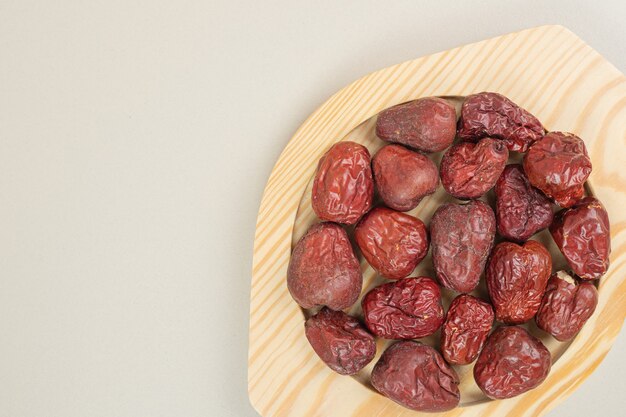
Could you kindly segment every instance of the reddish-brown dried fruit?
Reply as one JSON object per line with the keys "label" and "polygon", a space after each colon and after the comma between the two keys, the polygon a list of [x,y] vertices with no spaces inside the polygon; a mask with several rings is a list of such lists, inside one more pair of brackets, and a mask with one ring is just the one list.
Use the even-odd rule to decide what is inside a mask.
{"label": "reddish-brown dried fruit", "polygon": [[309,308],[319,305],[325,305],[334,310],[341,310],[354,304],[360,294],[362,286],[362,275],[359,262],[354,253],[346,232],[337,224],[326,222],[313,225],[295,246],[291,256],[287,274],[287,285],[292,296],[299,305],[305,308]]}
{"label": "reddish-brown dried fruit", "polygon": [[514,103],[503,95],[489,92],[485,92],[467,96],[462,106],[461,115],[458,125],[458,137],[463,140],[475,140],[485,137],[490,137],[501,139],[510,151],[525,152],[532,143],[541,139],[545,131],[539,120],[527,111]]}
{"label": "reddish-brown dried fruit", "polygon": [[426,227],[422,221],[412,216],[383,207],[378,207],[369,212],[357,225],[355,229],[355,240],[368,263],[382,275],[390,279],[400,279],[409,275],[427,254],[429,242]]}
{"label": "reddish-brown dried fruit", "polygon": [[382,199],[387,206],[397,211],[409,211],[416,207],[424,196],[434,193],[439,183],[438,169],[434,162],[426,156],[420,153],[411,151],[399,145],[392,144],[383,147],[376,153],[372,160],[372,168],[376,187]]}
{"label": "reddish-brown dried fruit", "polygon": [[577,203],[571,208],[560,211],[555,217],[554,221],[550,227],[550,231],[555,241],[575,274],[584,279],[596,279],[601,277],[607,270],[609,266],[609,256],[611,251],[610,228],[608,214],[601,202],[593,197],[587,197]]}
{"label": "reddish-brown dried fruit", "polygon": [[394,106],[383,111],[378,116],[376,127],[376,133],[379,138],[388,142],[400,143],[425,152],[437,152],[446,148],[453,142],[456,131],[456,112],[453,106],[446,100],[435,97],[429,97]]}
{"label": "reddish-brown dried fruit", "polygon": [[496,217],[499,234],[508,239],[518,241],[526,241],[533,235],[551,224],[553,219],[552,205],[550,200],[542,193],[531,185],[524,173],[521,164],[507,165],[495,186],[496,204]]}
{"label": "reddish-brown dried fruit", "polygon": [[495,399],[504,399],[516,396],[535,388],[545,380],[551,368],[551,358],[550,353],[540,340],[529,334],[525,329],[515,326],[498,328],[488,338],[483,349],[480,354],[474,368],[474,378],[481,390],[489,397]]}
{"label": "reddish-brown dried fruit", "polygon": [[477,357],[492,327],[494,320],[494,313],[490,304],[470,295],[461,294],[452,301],[442,328],[441,337],[441,351],[447,362],[451,364],[464,365],[473,362]]}
{"label": "reddish-brown dried fruit", "polygon": [[458,143],[447,150],[441,161],[440,169],[442,184],[448,193],[459,199],[471,199],[480,197],[493,187],[505,167],[509,152],[503,142],[490,138],[484,138],[477,143],[467,142]]}
{"label": "reddish-brown dried fruit", "polygon": [[444,316],[439,287],[435,281],[428,277],[419,277],[415,278],[408,278],[378,286],[366,294],[362,301],[362,307],[366,325],[371,332],[377,336],[389,339],[412,339],[424,337],[433,334],[443,324]]}
{"label": "reddish-brown dried fruit", "polygon": [[354,224],[371,208],[373,197],[374,184],[370,164],[370,155],[368,149],[361,145],[350,141],[343,141],[332,146],[320,160],[313,183],[312,194],[312,208],[320,219],[346,224]]}
{"label": "reddish-brown dried fruit", "polygon": [[538,327],[554,336],[558,341],[565,341],[574,337],[582,328],[585,323],[592,315],[595,310],[598,300],[598,292],[594,285],[590,282],[579,283],[571,276],[564,271],[560,271],[552,275],[548,283],[541,304],[535,318]]}
{"label": "reddish-brown dried fruit", "polygon": [[531,240],[522,245],[509,242],[498,243],[492,252],[486,271],[486,281],[488,292],[495,310],[496,319],[508,324],[518,324],[526,322],[533,317],[539,308],[546,285],[551,273],[552,261],[549,253],[545,247],[538,242]]}
{"label": "reddish-brown dried fruit", "polygon": [[448,203],[440,206],[433,216],[430,223],[432,247],[432,258],[437,277],[442,286],[461,292],[470,292],[477,286],[494,241],[496,227],[494,214],[491,208],[484,202],[476,200],[464,205]]}
{"label": "reddish-brown dried fruit", "polygon": [[592,165],[584,143],[579,137],[570,133],[556,132],[550,132],[541,140],[532,145],[525,156],[523,162],[524,170],[531,184],[553,199],[562,207],[569,207],[584,196],[584,184],[591,172]]}
{"label": "reddish-brown dried fruit", "polygon": [[459,378],[455,371],[447,364],[436,350],[429,346],[413,341],[400,341],[390,346],[383,354],[372,370],[371,382],[374,388],[384,395],[402,406],[418,411],[431,412],[446,411],[454,408],[460,403]]}
{"label": "reddish-brown dried fruit", "polygon": [[374,358],[376,350],[375,338],[365,330],[358,320],[341,311],[334,311],[325,307],[315,315],[309,318],[305,323],[305,334],[311,345],[319,357],[333,370],[343,375],[352,375],[357,373]]}

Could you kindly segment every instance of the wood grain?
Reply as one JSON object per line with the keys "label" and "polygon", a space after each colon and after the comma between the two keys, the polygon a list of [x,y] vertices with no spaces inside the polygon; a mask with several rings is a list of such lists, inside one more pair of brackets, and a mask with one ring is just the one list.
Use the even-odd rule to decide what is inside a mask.
{"label": "wood grain", "polygon": [[[363,143],[373,153],[383,144],[374,134],[375,115],[384,108],[424,96],[462,96],[485,90],[501,92],[534,114],[550,129],[574,132],[585,140],[591,156],[594,169],[589,181],[594,193],[605,203],[611,219],[613,250],[610,269],[601,281],[598,308],[581,333],[570,343],[559,343],[530,324],[529,329],[542,338],[552,353],[554,362],[550,375],[540,387],[516,398],[502,401],[489,401],[474,384],[470,366],[456,367],[461,377],[462,406],[441,416],[540,416],[567,397],[598,365],[610,348],[626,317],[626,210],[626,152],[626,77],[576,36],[561,26],[544,26],[495,38],[410,61],[369,74],[336,93],[306,120],[287,145],[270,175],[260,207],[255,238],[250,309],[249,392],[251,403],[263,416],[405,416],[416,415],[376,393],[367,383],[373,363],[355,377],[339,376],[326,367],[310,348],[303,331],[304,314],[289,295],[286,285],[286,271],[292,245],[316,219],[310,207],[310,184],[318,159],[336,141],[348,139]],[[428,222],[436,206],[451,198],[441,189],[410,213]],[[363,260],[364,291],[383,282]],[[544,231],[536,238],[548,245],[557,266],[565,262],[548,235]],[[433,276],[432,264],[427,258],[415,272]],[[388,342],[378,341],[379,356]],[[452,293],[444,292],[446,304],[453,297]],[[356,304],[350,312],[359,315],[361,310]],[[438,338],[437,334],[425,341],[431,344]],[[484,288],[479,288],[476,293],[484,295]]]}

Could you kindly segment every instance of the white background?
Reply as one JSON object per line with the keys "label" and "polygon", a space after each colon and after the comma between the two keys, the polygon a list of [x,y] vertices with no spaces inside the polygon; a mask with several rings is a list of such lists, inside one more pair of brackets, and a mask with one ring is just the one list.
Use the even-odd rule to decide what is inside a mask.
{"label": "white background", "polygon": [[[0,417],[171,416],[257,416],[248,401],[246,375],[249,283],[255,220],[264,185],[282,148],[307,115],[341,87],[371,71],[441,50],[541,24],[558,23],[571,29],[626,73],[626,3],[622,1],[280,1],[14,1],[0,0]],[[623,331],[605,361],[577,392],[549,416],[619,416],[625,408],[626,338]]]}

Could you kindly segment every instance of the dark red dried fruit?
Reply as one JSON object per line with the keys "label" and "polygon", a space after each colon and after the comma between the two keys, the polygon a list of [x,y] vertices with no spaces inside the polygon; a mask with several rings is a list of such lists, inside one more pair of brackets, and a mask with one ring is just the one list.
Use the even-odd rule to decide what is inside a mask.
{"label": "dark red dried fruit", "polygon": [[490,304],[470,295],[461,294],[452,301],[442,328],[441,337],[441,351],[447,362],[451,364],[464,365],[473,362],[477,357],[492,327],[494,320],[494,312]]}
{"label": "dark red dried fruit", "polygon": [[370,155],[368,149],[361,145],[350,141],[343,141],[332,146],[320,160],[313,183],[312,194],[312,208],[320,219],[351,225],[355,223],[371,208],[373,197],[374,184],[370,164]]}
{"label": "dark red dried fruit", "polygon": [[495,186],[496,204],[496,215],[499,234],[508,239],[518,241],[526,241],[534,234],[550,225],[553,219],[552,203],[545,195],[531,185],[524,173],[521,164],[507,165]]}
{"label": "dark red dried fruit", "polygon": [[346,232],[337,224],[326,222],[313,225],[295,246],[291,256],[287,274],[287,285],[292,296],[299,305],[305,308],[309,308],[319,305],[325,305],[334,310],[341,310],[350,306],[355,303],[360,294],[362,286],[362,275],[359,262],[354,253]]}
{"label": "dark red dried fruit", "polygon": [[435,281],[428,277],[418,277],[416,278],[408,278],[378,286],[366,294],[362,301],[362,307],[366,325],[371,332],[377,336],[389,339],[412,339],[424,337],[432,334],[439,329],[444,320],[444,314],[441,302],[441,295],[439,287]]}
{"label": "dark red dried fruit", "polygon": [[532,145],[525,156],[523,162],[524,170],[531,184],[540,190],[562,207],[569,207],[584,196],[584,184],[592,170],[592,165],[584,143],[579,137],[570,133],[556,132],[550,132],[541,140]]}
{"label": "dark red dried fruit", "polygon": [[308,319],[305,323],[305,334],[311,345],[319,357],[333,370],[343,375],[352,375],[357,373],[369,363],[374,358],[376,350],[375,338],[365,330],[358,320],[341,311],[334,311],[324,307],[320,312]]}
{"label": "dark red dried fruit", "polygon": [[508,156],[508,150],[502,142],[491,138],[484,138],[477,143],[467,142],[458,143],[447,150],[441,161],[440,169],[442,184],[448,193],[459,199],[471,199],[480,197],[493,187],[505,167]]}
{"label": "dark red dried fruit", "polygon": [[436,350],[429,346],[413,341],[402,341],[394,344],[387,349],[376,364],[372,372],[371,382],[375,389],[390,399],[403,406],[414,410],[428,412],[446,411],[454,408],[460,403],[459,378],[455,371],[447,364]]}
{"label": "dark red dried fruit", "polygon": [[456,112],[453,106],[446,100],[435,97],[429,97],[394,106],[383,111],[378,116],[376,127],[376,133],[379,138],[388,142],[400,143],[425,152],[437,152],[446,148],[453,142],[456,131]]}
{"label": "dark red dried fruit", "polygon": [[516,396],[535,388],[545,380],[551,368],[551,358],[550,353],[540,340],[529,334],[525,329],[515,326],[498,328],[488,338],[483,349],[480,354],[474,368],[474,378],[481,390],[489,397],[495,399],[504,399]]}
{"label": "dark red dried fruit", "polygon": [[607,211],[599,200],[593,197],[587,197],[575,204],[572,208],[562,210],[556,215],[553,223],[550,227],[550,231],[555,241],[575,274],[584,279],[596,279],[601,277],[607,270],[609,266],[609,256],[611,252],[610,225]]}
{"label": "dark red dried fruit", "polygon": [[355,229],[355,240],[368,263],[382,275],[390,279],[400,279],[409,275],[427,254],[429,242],[426,227],[422,221],[410,215],[382,207],[378,207],[369,212],[358,224]]}
{"label": "dark red dried fruit", "polygon": [[518,324],[526,322],[533,317],[539,308],[546,285],[551,273],[552,261],[549,253],[545,247],[538,242],[531,240],[522,245],[509,242],[499,243],[493,250],[486,269],[486,283],[490,298],[495,309],[496,319],[508,324]]}
{"label": "dark red dried fruit", "polygon": [[564,271],[560,271],[552,275],[548,282],[542,302],[535,319],[538,327],[554,336],[558,341],[566,341],[574,337],[582,328],[585,323],[592,315],[595,310],[598,300],[598,291],[591,282],[583,282],[579,283],[571,276]]}
{"label": "dark red dried fruit", "polygon": [[462,106],[461,115],[458,125],[458,137],[463,140],[475,140],[485,137],[491,137],[503,140],[509,151],[525,152],[532,143],[541,139],[545,131],[539,120],[527,111],[514,103],[503,95],[489,92],[485,92],[467,96]]}
{"label": "dark red dried fruit", "polygon": [[434,162],[426,156],[420,153],[411,151],[399,145],[391,145],[382,147],[372,159],[372,168],[376,187],[382,199],[387,206],[397,211],[409,211],[416,207],[424,196],[434,193],[439,183],[438,169]]}
{"label": "dark red dried fruit", "polygon": [[432,247],[432,258],[437,277],[442,286],[461,292],[471,292],[477,285],[492,247],[495,235],[495,217],[491,208],[484,202],[476,200],[464,205],[448,203],[440,206],[433,216],[430,223]]}

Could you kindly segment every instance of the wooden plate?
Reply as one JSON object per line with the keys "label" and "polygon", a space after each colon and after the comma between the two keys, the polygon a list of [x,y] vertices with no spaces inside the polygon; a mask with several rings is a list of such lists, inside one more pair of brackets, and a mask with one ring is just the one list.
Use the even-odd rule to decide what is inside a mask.
{"label": "wooden plate", "polygon": [[[367,75],[336,93],[305,121],[283,151],[268,180],[258,216],[254,250],[251,299],[248,385],[251,403],[262,416],[407,416],[415,414],[374,391],[369,384],[369,373],[375,361],[355,377],[340,376],[329,369],[317,357],[303,335],[304,313],[291,298],[286,286],[286,272],[292,245],[316,219],[310,205],[310,185],[319,157],[335,142],[346,139],[365,144],[373,154],[384,143],[375,137],[373,129],[378,112],[393,105],[426,96],[447,96],[459,105],[461,96],[482,91],[498,91],[539,117],[547,129],[574,132],[585,140],[594,168],[589,181],[595,195],[603,201],[611,218],[613,250],[610,269],[600,282],[598,309],[578,336],[570,343],[560,343],[540,331],[531,323],[526,326],[542,339],[552,353],[553,366],[549,376],[538,388],[512,399],[497,401],[487,399],[476,386],[471,375],[472,365],[455,367],[461,378],[461,406],[440,416],[541,416],[569,395],[599,364],[610,348],[626,317],[626,281],[624,277],[626,258],[626,153],[626,77],[580,39],[561,26],[544,26],[499,37],[410,61]],[[435,208],[442,202],[450,199],[441,188],[410,213],[428,223]],[[364,292],[383,281],[363,260]],[[557,268],[566,264],[546,231],[535,237],[549,246]],[[417,273],[433,276],[432,264],[428,258],[418,266]],[[388,342],[380,340],[378,344],[378,357]],[[438,338],[437,334],[424,340],[431,345]],[[454,293],[445,291],[445,302],[449,302]],[[360,308],[356,303],[351,312],[359,315]]]}

